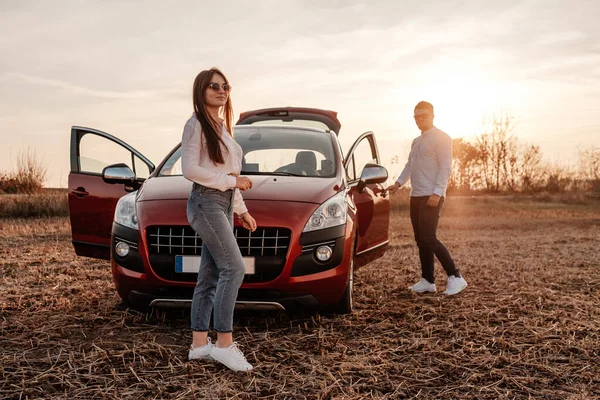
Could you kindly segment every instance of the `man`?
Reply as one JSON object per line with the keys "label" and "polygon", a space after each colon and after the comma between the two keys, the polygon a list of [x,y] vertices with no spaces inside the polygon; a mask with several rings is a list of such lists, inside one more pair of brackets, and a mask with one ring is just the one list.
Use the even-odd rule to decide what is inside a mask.
{"label": "man", "polygon": [[434,112],[432,104],[421,100],[416,106],[414,112],[414,119],[422,134],[412,142],[409,158],[400,176],[395,183],[386,189],[392,194],[409,181],[411,181],[410,215],[415,237],[419,251],[422,273],[422,277],[419,282],[408,288],[415,293],[429,292],[436,292],[436,287],[434,279],[434,253],[442,265],[448,276],[447,286],[444,295],[455,295],[467,287],[467,283],[456,267],[450,253],[436,235],[440,212],[443,205],[452,164],[452,140],[446,133],[433,126]]}

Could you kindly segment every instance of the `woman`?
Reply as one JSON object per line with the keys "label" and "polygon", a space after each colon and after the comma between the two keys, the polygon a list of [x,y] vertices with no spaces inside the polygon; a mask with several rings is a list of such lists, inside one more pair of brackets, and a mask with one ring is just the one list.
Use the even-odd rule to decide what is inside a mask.
{"label": "woman", "polygon": [[[245,266],[233,232],[233,213],[236,212],[244,227],[252,231],[256,230],[256,222],[247,210],[240,192],[252,188],[252,181],[247,177],[240,177],[243,152],[232,136],[232,124],[233,112],[229,95],[231,87],[223,73],[215,68],[201,72],[196,78],[193,87],[194,113],[185,125],[182,141],[182,168],[184,177],[194,182],[187,206],[188,222],[202,239],[201,261],[191,309],[191,326],[193,333],[193,340],[189,353],[189,359],[213,359],[236,371],[250,371],[252,367],[238,348],[232,337],[233,313],[238,291],[245,275]],[[208,336],[211,313],[214,309],[213,326],[217,333],[217,341],[214,346]]]}

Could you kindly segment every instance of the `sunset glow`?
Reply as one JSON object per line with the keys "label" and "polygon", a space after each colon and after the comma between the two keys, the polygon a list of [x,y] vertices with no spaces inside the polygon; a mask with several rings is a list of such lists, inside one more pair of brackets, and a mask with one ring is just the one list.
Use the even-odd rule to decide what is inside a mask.
{"label": "sunset glow", "polygon": [[419,89],[423,94],[423,99],[428,99],[435,107],[436,125],[448,132],[454,137],[472,137],[481,133],[483,116],[499,113],[506,109],[518,110],[521,94],[515,89],[491,77],[483,70],[472,65],[457,63],[439,63],[428,68],[424,73],[423,84]]}
{"label": "sunset glow", "polygon": [[48,165],[48,186],[65,186],[69,170],[69,135],[72,124],[108,131],[131,144],[156,163],[165,155],[165,148],[175,145],[192,110],[190,92],[193,79],[201,69],[217,66],[227,74],[234,88],[232,95],[236,116],[242,111],[275,106],[304,106],[338,111],[343,127],[342,145],[349,146],[357,135],[371,129],[377,134],[385,161],[394,156],[405,159],[405,147],[418,133],[411,116],[415,103],[424,99],[435,105],[435,124],[451,136],[471,138],[481,133],[482,117],[505,112],[516,118],[516,135],[525,142],[539,145],[546,159],[572,162],[581,146],[600,145],[600,121],[594,116],[600,105],[597,45],[600,27],[595,17],[600,10],[594,1],[577,10],[565,4],[517,1],[507,4],[483,5],[479,2],[425,2],[418,7],[391,0],[374,3],[322,1],[249,4],[240,1],[209,5],[191,2],[166,10],[159,1],[146,6],[142,14],[136,3],[40,3],[33,7],[27,3],[5,2],[0,7],[0,49],[4,57],[0,70],[0,126],[2,130],[2,152],[0,171],[12,169],[17,152],[31,147]]}

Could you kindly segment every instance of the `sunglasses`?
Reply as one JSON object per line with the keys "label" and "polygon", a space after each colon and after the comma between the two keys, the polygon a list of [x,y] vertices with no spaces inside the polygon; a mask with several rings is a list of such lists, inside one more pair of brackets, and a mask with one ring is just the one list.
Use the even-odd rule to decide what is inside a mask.
{"label": "sunglasses", "polygon": [[214,91],[216,91],[218,92],[222,87],[223,91],[227,92],[231,91],[232,88],[231,85],[225,83],[221,85],[217,84],[219,83],[212,82],[208,84],[207,87]]}
{"label": "sunglasses", "polygon": [[433,115],[428,113],[426,114],[420,114],[414,115],[414,119],[417,120],[423,120],[428,118],[432,116]]}

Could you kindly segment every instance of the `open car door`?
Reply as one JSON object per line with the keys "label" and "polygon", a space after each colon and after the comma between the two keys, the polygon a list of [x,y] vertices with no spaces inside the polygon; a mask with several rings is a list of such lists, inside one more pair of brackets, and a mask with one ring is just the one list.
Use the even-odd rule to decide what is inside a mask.
{"label": "open car door", "polygon": [[252,124],[259,125],[289,125],[311,127],[331,130],[338,135],[341,127],[341,124],[337,117],[337,112],[312,108],[288,107],[283,107],[279,108],[272,108],[249,111],[241,113],[236,125],[248,125]]}
{"label": "open car door", "polygon": [[[136,189],[154,171],[155,167],[147,158],[126,143],[107,133],[88,128],[74,126],[71,130],[70,157],[70,171],[68,181],[68,194],[69,210],[72,234],[72,241],[77,255],[97,258],[110,259],[110,242],[112,225],[116,203],[123,195]],[[107,183],[103,180],[102,173],[106,166],[123,163],[135,173],[135,181],[133,185],[113,184]]]}
{"label": "open car door", "polygon": [[[349,193],[357,208],[357,217],[358,221],[356,250],[357,256],[357,263],[361,265],[383,255],[389,242],[390,201],[383,184],[387,178],[387,170],[380,165],[379,153],[373,132],[366,132],[361,135],[351,147],[344,160],[344,165],[348,179]],[[375,183],[369,183],[369,177],[373,170],[380,175]]]}

